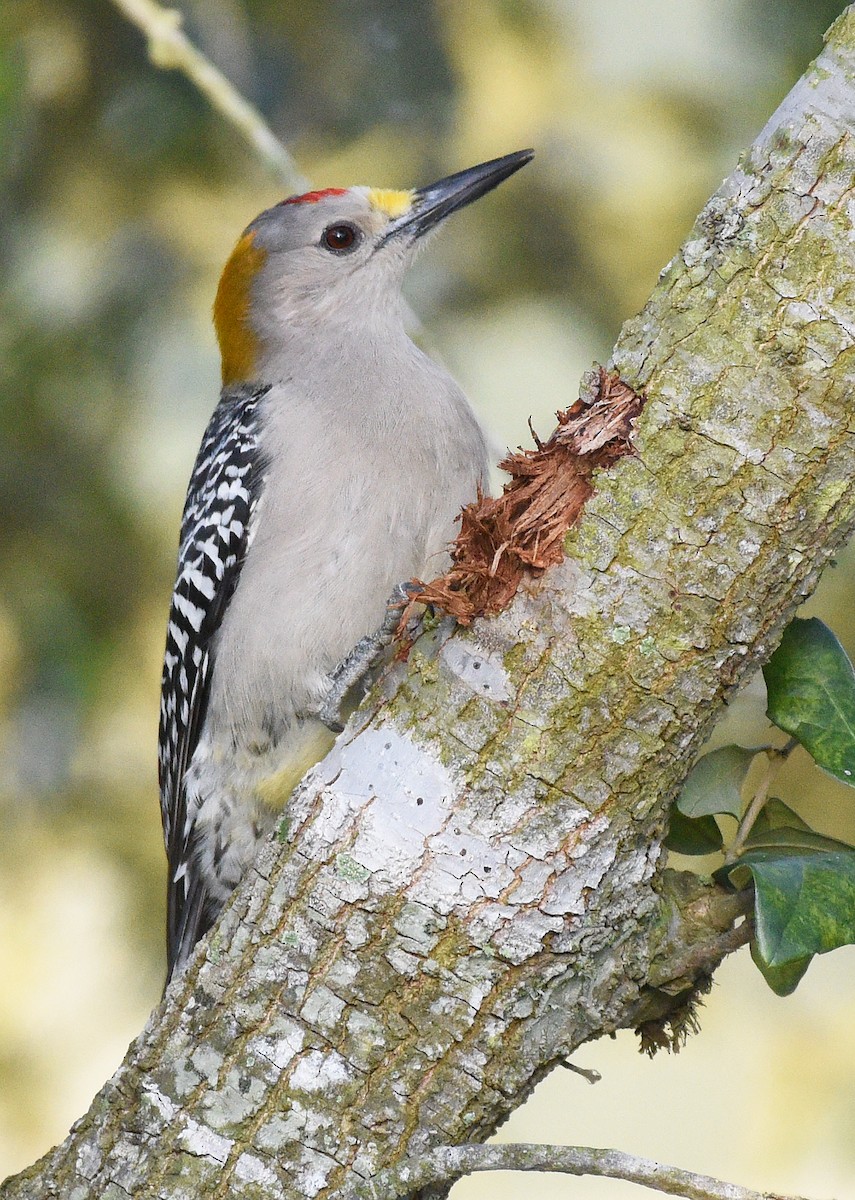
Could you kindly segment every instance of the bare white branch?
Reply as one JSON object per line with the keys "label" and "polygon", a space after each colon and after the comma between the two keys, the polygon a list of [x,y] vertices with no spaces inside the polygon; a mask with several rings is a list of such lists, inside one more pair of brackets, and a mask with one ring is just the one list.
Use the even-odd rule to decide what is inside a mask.
{"label": "bare white branch", "polygon": [[299,170],[292,156],[271,130],[261,114],[190,40],[181,28],[182,16],[177,10],[165,8],[155,0],[112,0],[115,5],[147,38],[149,56],[153,64],[164,69],[175,69],[183,72],[221,115],[245,137],[264,163],[291,192],[307,191],[308,182]]}
{"label": "bare white branch", "polygon": [[505,1144],[444,1146],[403,1162],[345,1193],[346,1200],[391,1200],[427,1186],[449,1184],[464,1175],[490,1171],[548,1172],[580,1176],[588,1175],[620,1179],[690,1200],[788,1200],[783,1196],[753,1190],[615,1150],[566,1146],[509,1143]]}

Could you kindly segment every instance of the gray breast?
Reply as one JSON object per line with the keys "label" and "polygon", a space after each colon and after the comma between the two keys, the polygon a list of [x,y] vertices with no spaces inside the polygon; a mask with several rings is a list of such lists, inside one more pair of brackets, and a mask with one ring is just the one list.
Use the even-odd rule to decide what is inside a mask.
{"label": "gray breast", "polygon": [[317,386],[312,392],[288,383],[273,386],[264,401],[261,450],[267,465],[250,547],[215,646],[216,664],[209,709],[210,718],[244,730],[257,725],[272,702],[286,720],[316,704],[326,691],[326,675],[363,635],[379,627],[394,584],[415,577],[432,578],[445,568],[460,506],[472,499],[487,469],[484,438],[465,397],[448,375],[413,347],[406,398],[393,378],[354,372],[346,397]]}

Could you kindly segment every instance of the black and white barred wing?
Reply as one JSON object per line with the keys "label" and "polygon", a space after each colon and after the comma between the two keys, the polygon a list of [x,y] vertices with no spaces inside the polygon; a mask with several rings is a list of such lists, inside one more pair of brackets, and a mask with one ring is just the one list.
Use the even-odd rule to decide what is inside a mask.
{"label": "black and white barred wing", "polygon": [[253,391],[241,389],[224,394],[208,425],[190,480],[182,521],[177,576],[169,617],[162,683],[159,737],[159,774],[163,827],[169,865],[168,940],[171,968],[182,928],[187,925],[187,905],[200,905],[203,898],[193,896],[193,882],[189,875],[189,859],[192,849],[192,815],[187,812],[184,777],[195,750],[205,714],[211,666],[211,640],[217,630],[237,584],[243,560],[251,535],[262,482],[257,431],[257,408],[267,389]]}

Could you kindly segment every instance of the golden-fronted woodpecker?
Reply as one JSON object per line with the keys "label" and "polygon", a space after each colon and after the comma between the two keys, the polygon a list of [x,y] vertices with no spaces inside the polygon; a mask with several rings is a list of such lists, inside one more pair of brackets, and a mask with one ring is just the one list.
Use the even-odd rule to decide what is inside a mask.
{"label": "golden-fronted woodpecker", "polygon": [[383,623],[389,596],[400,582],[442,570],[458,513],[484,482],[488,464],[483,433],[464,395],[450,375],[412,343],[404,328],[401,283],[421,237],[452,213],[493,188],[533,157],[527,149],[471,168],[426,187],[405,191],[330,188],[290,197],[259,215],[243,233],[223,271],[213,311],[222,360],[223,392],[202,440],[186,498],[163,670],[159,746],[161,804],[168,863],[168,975],[182,968],[198,939],[207,932],[306,769],[326,752],[334,736],[321,718],[337,667],[359,641]]}

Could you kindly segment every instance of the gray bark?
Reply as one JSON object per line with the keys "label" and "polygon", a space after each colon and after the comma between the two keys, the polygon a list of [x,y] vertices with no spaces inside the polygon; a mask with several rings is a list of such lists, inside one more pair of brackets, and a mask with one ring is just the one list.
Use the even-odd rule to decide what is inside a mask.
{"label": "gray bark", "polygon": [[745,933],[733,927],[740,903],[702,884],[660,873],[667,806],[728,695],[763,661],[830,555],[855,524],[853,410],[855,391],[855,6],[830,30],[826,47],[707,206],[640,315],[626,325],[612,354],[616,371],[650,399],[639,425],[638,454],[605,477],[568,544],[565,564],[523,588],[507,612],[456,633],[446,622],[419,638],[407,665],[391,671],[294,798],[286,834],[263,850],[252,876],[67,1141],[0,1189],[1,1197],[281,1198],[348,1194],[367,1178],[423,1150],[486,1138],[556,1062],[582,1043],[665,1010],[667,997],[704,978]]}

